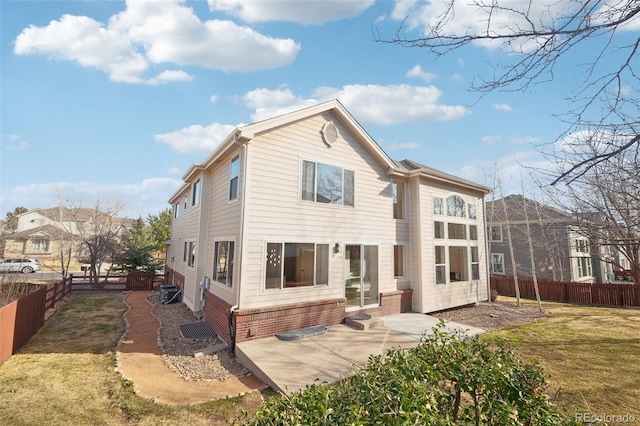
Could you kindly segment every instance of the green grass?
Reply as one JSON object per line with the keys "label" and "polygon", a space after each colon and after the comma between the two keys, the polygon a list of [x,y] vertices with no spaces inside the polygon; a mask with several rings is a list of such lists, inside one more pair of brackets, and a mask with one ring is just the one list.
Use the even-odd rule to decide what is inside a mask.
{"label": "green grass", "polygon": [[262,399],[260,393],[202,404],[173,406],[158,404],[140,397],[134,393],[131,383],[123,379],[115,370],[115,346],[125,330],[123,315],[127,308],[120,297],[105,296],[76,298],[64,304],[46,323],[44,327],[16,354],[0,366],[0,423],[19,425],[127,425],[131,424],[142,425],[225,425],[238,418],[241,410],[253,412],[260,406]]}
{"label": "green grass", "polygon": [[549,392],[555,399],[558,409],[567,416],[573,416],[577,413],[620,415],[628,414],[635,416],[636,421],[640,421],[640,309],[609,308],[551,303],[544,303],[542,307],[553,315],[542,320],[489,333],[486,338],[502,338],[514,346],[526,359],[538,361],[548,376]]}

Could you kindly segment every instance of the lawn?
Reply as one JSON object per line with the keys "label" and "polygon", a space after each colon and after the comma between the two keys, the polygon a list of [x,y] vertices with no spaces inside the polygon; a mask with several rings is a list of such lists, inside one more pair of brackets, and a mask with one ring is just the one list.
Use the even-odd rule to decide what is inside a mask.
{"label": "lawn", "polygon": [[[260,405],[263,397],[259,393],[203,404],[176,406],[157,404],[139,397],[132,391],[132,386],[115,371],[115,345],[126,329],[123,317],[126,307],[120,297],[103,296],[74,298],[64,304],[22,350],[0,366],[0,418],[3,424],[28,425],[59,425],[63,424],[86,425],[171,425],[176,424],[205,425],[224,425],[238,418],[242,409],[252,414]],[[547,303],[543,307],[552,314],[550,318],[489,333],[485,338],[502,338],[516,346],[518,351],[528,359],[539,361],[548,376],[549,390],[562,413],[568,416],[580,413],[635,416],[636,422],[640,422],[640,310],[592,307]]]}
{"label": "lawn", "polygon": [[262,402],[261,395],[256,394],[197,405],[172,406],[157,404],[135,395],[130,383],[124,380],[115,370],[115,346],[125,330],[123,315],[127,308],[120,297],[103,296],[75,298],[67,302],[46,322],[44,327],[16,354],[0,366],[0,423],[19,425],[98,425],[162,425],[179,424],[202,425],[226,425],[230,420],[237,419],[242,409],[255,412]]}
{"label": "lawn", "polygon": [[549,392],[555,399],[558,409],[567,416],[573,416],[577,413],[588,413],[592,415],[634,415],[636,423],[640,421],[640,310],[572,305],[545,302],[542,307],[553,316],[542,320],[489,333],[486,338],[500,337],[516,347],[518,352],[527,359],[539,362],[548,376]]}

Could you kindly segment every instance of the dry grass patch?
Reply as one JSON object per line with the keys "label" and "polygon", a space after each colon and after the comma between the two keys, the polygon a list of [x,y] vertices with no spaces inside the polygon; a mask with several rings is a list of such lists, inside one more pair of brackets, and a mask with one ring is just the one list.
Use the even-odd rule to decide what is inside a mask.
{"label": "dry grass patch", "polygon": [[0,423],[22,425],[98,425],[172,425],[177,424],[204,425],[226,425],[231,420],[238,418],[241,410],[255,412],[262,403],[262,394],[255,393],[242,397],[194,405],[168,406],[149,401],[135,394],[130,383],[124,380],[115,370],[115,347],[125,330],[123,315],[127,308],[120,296],[76,297],[63,304],[38,333],[15,355],[0,366]]}
{"label": "dry grass patch", "polygon": [[632,309],[596,307],[553,303],[544,303],[542,307],[553,315],[542,320],[489,333],[488,338],[499,337],[516,346],[519,352],[525,357],[539,362],[548,376],[549,390],[551,395],[557,394],[556,402],[560,411],[569,416],[580,413],[619,415],[630,414],[640,421],[640,386],[640,310]]}

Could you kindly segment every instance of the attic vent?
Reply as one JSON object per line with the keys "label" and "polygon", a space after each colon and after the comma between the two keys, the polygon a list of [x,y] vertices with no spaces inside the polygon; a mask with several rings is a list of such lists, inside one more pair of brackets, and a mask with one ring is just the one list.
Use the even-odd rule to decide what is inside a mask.
{"label": "attic vent", "polygon": [[325,143],[330,146],[337,141],[338,134],[337,127],[330,121],[324,124],[321,131],[322,136]]}

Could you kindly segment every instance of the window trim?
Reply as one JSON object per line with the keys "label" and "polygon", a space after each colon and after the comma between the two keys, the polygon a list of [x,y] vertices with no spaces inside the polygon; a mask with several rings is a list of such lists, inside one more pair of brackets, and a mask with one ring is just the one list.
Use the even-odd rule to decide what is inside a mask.
{"label": "window trim", "polygon": [[[240,163],[240,155],[238,154],[230,161],[229,176],[229,201],[238,200],[239,188]],[[237,172],[236,170],[234,174],[234,166],[237,167]]]}
{"label": "window trim", "polygon": [[[329,286],[331,274],[331,248],[330,243],[320,242],[285,240],[265,240],[264,243],[261,279],[261,291],[267,292],[278,291],[291,291],[307,289],[314,289],[325,288]],[[286,258],[285,255],[287,244],[312,244],[314,248],[313,264],[314,268],[313,274],[313,284],[300,286],[285,286],[285,276],[284,271]],[[280,257],[279,261],[280,273],[279,278],[280,280],[279,287],[267,288],[267,259],[269,255],[268,248],[270,244],[279,245],[280,249]],[[325,250],[326,266],[326,270],[323,275],[326,277],[326,283],[317,283],[319,274],[317,264],[318,264],[319,246],[323,246]]]}
{"label": "window trim", "polygon": [[191,202],[192,206],[194,206],[200,203],[201,191],[201,179],[197,179],[192,185],[192,198]]}
{"label": "window trim", "polygon": [[[491,270],[492,274],[504,275],[505,273],[504,253],[498,253],[500,252],[493,253],[493,252],[490,254],[491,258]],[[500,264],[502,265],[502,270],[500,271],[496,271],[495,269],[494,256],[498,256],[501,260]]]}
{"label": "window trim", "polygon": [[[235,251],[236,247],[234,238],[226,238],[222,237],[214,240],[214,253],[213,262],[212,281],[229,288],[233,288],[233,278],[235,262]],[[217,268],[218,263],[218,251],[220,243],[227,243],[227,259],[225,259],[226,276],[224,282],[219,280]]]}
{"label": "window trim", "polygon": [[[399,280],[407,278],[407,244],[393,244],[393,269],[394,279]],[[397,255],[396,250],[400,248],[401,258],[401,274],[396,276],[397,267],[396,269],[397,263]]]}
{"label": "window trim", "polygon": [[406,220],[406,186],[404,181],[393,180],[391,184],[392,194],[392,214],[394,220]]}
{"label": "window trim", "polygon": [[[354,170],[324,162],[301,159],[300,168],[299,187],[299,201],[303,203],[312,203],[318,205],[322,205],[346,207],[355,208],[356,188],[356,174]],[[341,190],[340,203],[324,202],[318,201],[318,166],[320,165],[335,168],[341,170]],[[349,179],[351,182],[351,197],[347,200],[346,184]],[[309,165],[313,165],[313,172],[312,176],[307,176],[307,173],[311,174],[309,166],[305,166],[305,163]],[[313,178],[313,182],[308,181],[309,178]],[[345,202],[350,200],[350,203]]]}

